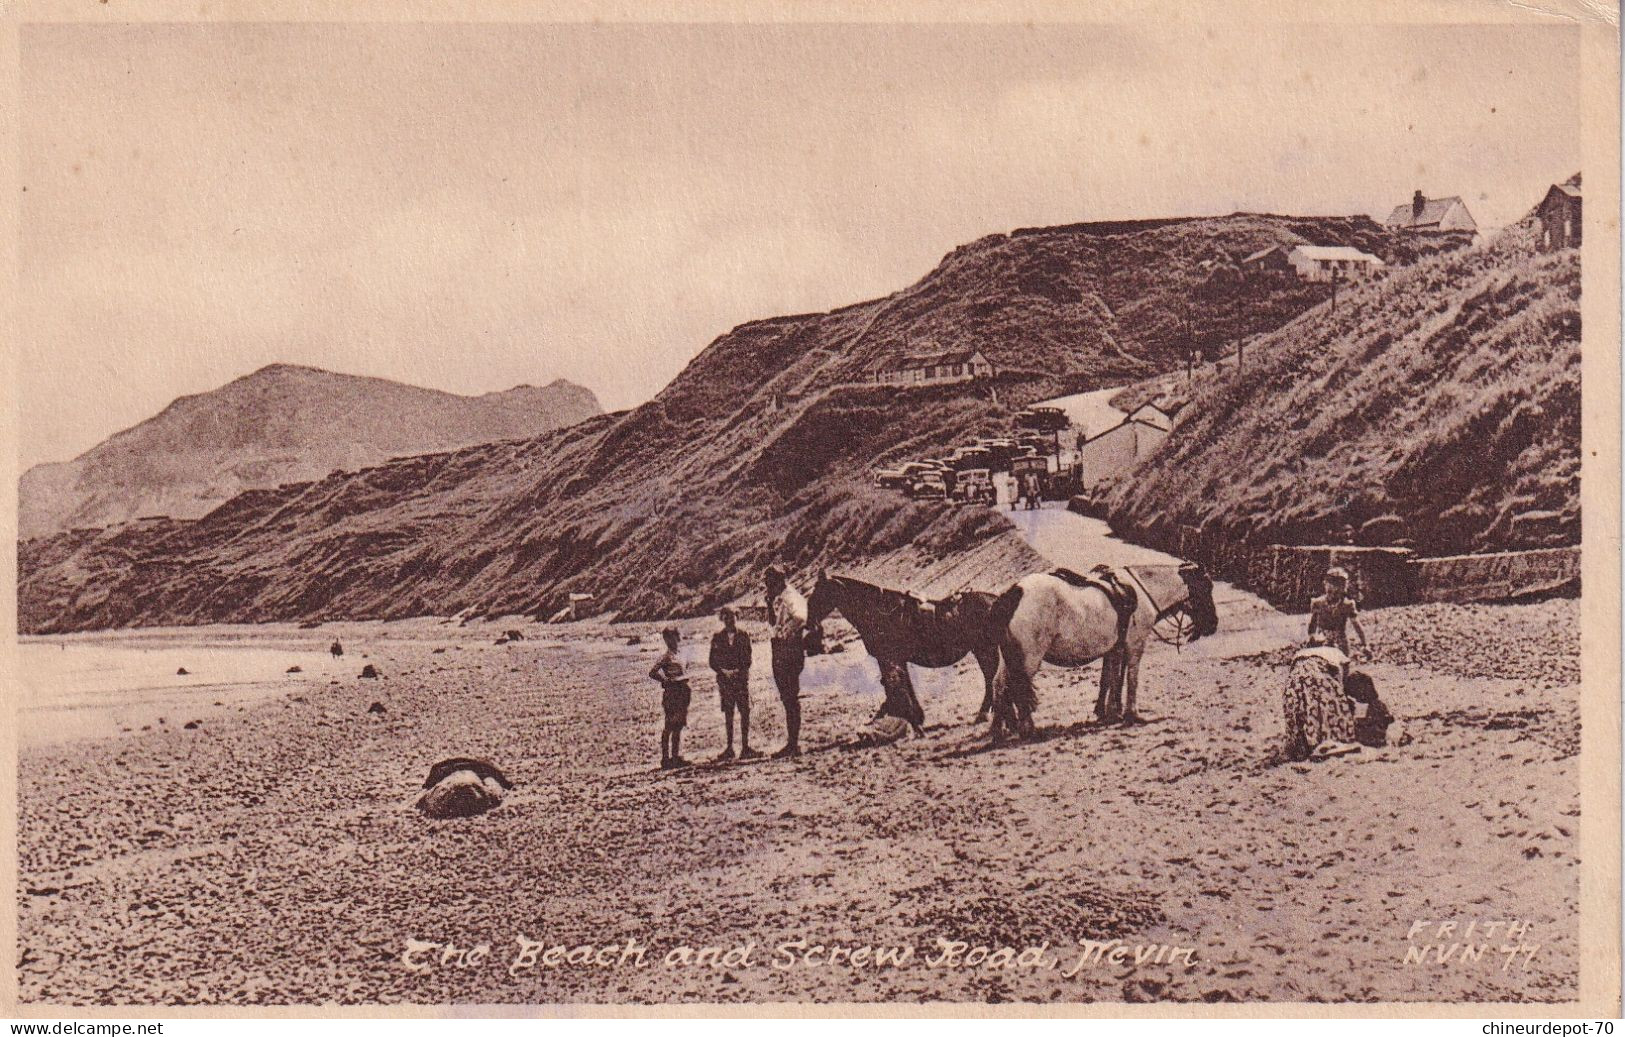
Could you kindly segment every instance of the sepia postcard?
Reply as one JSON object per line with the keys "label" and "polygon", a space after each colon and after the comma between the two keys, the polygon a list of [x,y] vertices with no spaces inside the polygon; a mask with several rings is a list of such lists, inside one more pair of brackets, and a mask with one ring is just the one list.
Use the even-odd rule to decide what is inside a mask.
{"label": "sepia postcard", "polygon": [[6,602],[0,1013],[21,1018],[514,1015],[1620,1016],[1619,7],[1591,0],[1322,3],[322,3],[2,2],[4,301]]}

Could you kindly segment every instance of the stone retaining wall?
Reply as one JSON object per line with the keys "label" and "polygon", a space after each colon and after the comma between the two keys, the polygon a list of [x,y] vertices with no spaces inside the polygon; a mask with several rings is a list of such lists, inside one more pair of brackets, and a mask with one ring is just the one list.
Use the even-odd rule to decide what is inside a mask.
{"label": "stone retaining wall", "polygon": [[[1578,546],[1445,557],[1418,557],[1410,549],[1385,547],[1259,545],[1185,526],[1129,533],[1134,541],[1202,564],[1218,578],[1259,595],[1276,607],[1291,612],[1306,612],[1311,598],[1321,593],[1325,571],[1335,565],[1350,572],[1352,594],[1367,608],[1427,602],[1455,602],[1501,600],[1537,594],[1579,594],[1580,552]],[[1072,509],[1087,512],[1088,502],[1074,498]]]}

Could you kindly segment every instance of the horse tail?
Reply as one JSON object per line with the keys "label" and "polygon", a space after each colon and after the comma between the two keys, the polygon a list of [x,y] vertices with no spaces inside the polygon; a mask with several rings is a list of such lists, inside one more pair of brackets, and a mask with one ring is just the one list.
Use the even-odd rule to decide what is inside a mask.
{"label": "horse tail", "polygon": [[991,607],[988,624],[988,634],[999,647],[1000,664],[999,671],[1003,678],[1001,691],[1010,704],[1030,710],[1036,706],[1033,681],[1027,672],[1020,648],[1009,635],[1009,626],[1023,598],[1023,589],[1018,585],[1014,585],[997,598]]}
{"label": "horse tail", "polygon": [[1018,645],[1007,637],[1000,645],[1001,667],[1005,675],[1005,692],[1011,703],[1030,712],[1037,705],[1034,683],[1030,674],[1026,672],[1024,661]]}
{"label": "horse tail", "polygon": [[989,640],[996,643],[1002,641],[1011,620],[1024,595],[1022,589],[1019,585],[1013,585],[996,599],[990,607],[986,631]]}

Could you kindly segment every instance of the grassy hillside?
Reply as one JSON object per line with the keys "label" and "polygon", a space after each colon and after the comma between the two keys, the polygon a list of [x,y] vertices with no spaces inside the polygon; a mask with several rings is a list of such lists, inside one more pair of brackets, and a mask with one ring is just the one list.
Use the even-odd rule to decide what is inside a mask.
{"label": "grassy hillside", "polygon": [[1336,310],[1319,306],[1248,348],[1244,371],[1207,369],[1188,390],[1189,403],[1165,448],[1116,483],[1102,503],[1118,529],[1154,539],[1158,529],[1178,523],[1261,542],[1399,544],[1430,555],[1573,544],[1579,541],[1580,339],[1580,265],[1578,252],[1538,253],[1532,224],[1512,227],[1484,248],[1435,257],[1341,294]]}
{"label": "grassy hillside", "polygon": [[[1193,293],[1219,266],[1272,243],[1341,241],[1390,252],[1384,232],[1365,219],[1306,220],[1242,215],[1135,226],[1053,228],[989,237],[955,250],[920,282],[892,296],[835,311],[751,322],[714,341],[652,402],[536,438],[390,462],[367,470],[239,496],[198,521],[65,534],[20,547],[20,608],[24,630],[49,631],[169,623],[551,612],[573,591],[593,592],[600,606],[638,617],[692,613],[754,589],[760,568],[772,560],[799,567],[867,559],[903,549],[938,557],[1015,534],[991,512],[916,503],[868,487],[868,469],[878,461],[939,451],[963,437],[1007,428],[1015,409],[1047,395],[1113,384],[1171,368],[1181,353],[1180,327]],[[862,384],[869,370],[892,356],[975,347],[1003,372],[994,384],[901,391]],[[1253,334],[1270,329],[1324,299],[1326,287],[1279,279],[1246,284],[1236,326]]]}

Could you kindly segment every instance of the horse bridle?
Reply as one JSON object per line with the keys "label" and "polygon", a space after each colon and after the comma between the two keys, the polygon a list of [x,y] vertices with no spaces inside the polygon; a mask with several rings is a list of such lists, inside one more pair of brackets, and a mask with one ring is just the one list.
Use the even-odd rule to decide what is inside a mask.
{"label": "horse bridle", "polygon": [[1124,565],[1123,569],[1137,585],[1155,610],[1155,615],[1149,631],[1162,642],[1173,646],[1179,651],[1182,647],[1183,641],[1169,638],[1158,631],[1157,624],[1183,608],[1188,608],[1188,599],[1177,602],[1165,608],[1159,607],[1154,596],[1130,566]]}

